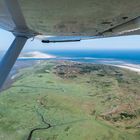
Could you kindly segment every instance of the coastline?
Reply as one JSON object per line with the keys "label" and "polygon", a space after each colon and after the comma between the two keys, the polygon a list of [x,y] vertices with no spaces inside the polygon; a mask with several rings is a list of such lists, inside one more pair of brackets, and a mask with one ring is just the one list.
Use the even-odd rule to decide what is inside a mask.
{"label": "coastline", "polygon": [[[1,92],[9,88],[10,88],[13,83],[14,82],[15,82],[20,75],[18,75],[18,73],[20,69],[32,66],[32,65],[38,63],[36,62],[40,62],[39,61],[35,59],[36,60],[30,59],[32,60],[28,59],[30,60],[25,61],[25,59],[21,59],[19,60],[18,60],[9,76],[6,81],[2,89],[0,89],[0,93]],[[120,60],[120,63],[116,64],[114,60],[114,62],[107,61],[109,62],[105,61],[102,61],[102,63],[100,63],[100,60],[98,64],[110,65],[113,66],[125,69],[136,72],[139,74],[140,74],[140,64],[136,64],[121,62]],[[77,62],[79,61],[70,61],[72,62]],[[71,60],[63,60],[65,61],[69,61]],[[79,62],[81,63],[82,63],[84,62]],[[28,61],[28,63],[26,62]],[[92,63],[91,61],[90,63]]]}
{"label": "coastline", "polygon": [[121,68],[136,72],[140,74],[140,64],[126,63],[128,62],[117,60],[119,61],[114,61],[110,60],[112,61],[108,60],[110,61],[98,60],[91,62],[80,61],[68,60],[64,60],[66,61],[77,62],[81,63],[85,63],[98,64],[109,65]]}
{"label": "coastline", "polygon": [[121,68],[130,70],[135,72],[140,73],[140,66],[139,65],[131,64],[120,64],[116,65],[112,64],[112,66],[115,66]]}

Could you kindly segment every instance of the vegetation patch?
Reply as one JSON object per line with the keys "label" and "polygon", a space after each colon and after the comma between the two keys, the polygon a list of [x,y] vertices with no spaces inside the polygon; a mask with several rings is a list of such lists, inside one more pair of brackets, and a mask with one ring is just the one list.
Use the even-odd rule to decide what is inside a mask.
{"label": "vegetation patch", "polygon": [[58,61],[43,61],[31,67],[21,69],[18,74],[19,76],[9,89],[3,91],[0,95],[0,140],[72,140],[114,140],[139,140],[140,138],[139,132],[140,126],[140,87],[139,89],[140,81],[140,75],[134,72],[111,66],[96,64],[92,64]]}

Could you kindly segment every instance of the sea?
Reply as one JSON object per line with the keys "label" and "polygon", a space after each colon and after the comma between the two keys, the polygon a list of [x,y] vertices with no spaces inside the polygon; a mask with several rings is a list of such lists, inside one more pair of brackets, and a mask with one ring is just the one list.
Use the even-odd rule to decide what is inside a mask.
{"label": "sea", "polygon": [[[48,54],[51,55],[56,56],[56,58],[52,58],[50,59],[56,60],[60,60],[75,61],[79,62],[94,63],[109,63],[118,64],[123,63],[140,64],[140,50],[40,50],[38,51],[44,54]],[[38,58],[20,59],[19,57],[18,61],[38,60],[47,59],[49,58]],[[1,53],[0,51],[0,59],[1,59],[4,53]],[[33,50],[29,50],[30,52]]]}
{"label": "sea", "polygon": [[57,56],[56,58],[58,59],[67,60],[83,62],[94,63],[125,63],[140,64],[140,50],[46,50],[48,51],[43,51],[43,53],[49,54]]}

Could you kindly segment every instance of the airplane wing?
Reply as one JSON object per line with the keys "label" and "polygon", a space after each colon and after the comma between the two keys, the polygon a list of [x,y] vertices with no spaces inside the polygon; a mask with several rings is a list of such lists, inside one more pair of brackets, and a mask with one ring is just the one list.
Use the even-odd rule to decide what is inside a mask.
{"label": "airplane wing", "polygon": [[19,18],[18,23],[21,26],[25,25],[26,21],[26,26],[32,31],[37,34],[56,36],[96,36],[107,35],[112,36],[120,34],[124,34],[126,35],[131,33],[134,34],[138,34],[140,33],[135,31],[140,29],[140,17],[139,19],[140,14],[140,0],[10,0],[0,0],[0,27],[7,30],[16,33],[17,29],[14,22],[13,24],[13,19],[11,16],[10,10],[8,10],[7,6],[4,1],[7,1],[9,8],[15,9],[16,18],[22,17],[18,13],[19,9],[17,8],[15,3],[18,1],[23,17],[26,20],[21,22]]}
{"label": "airplane wing", "polygon": [[[0,0],[0,28],[4,29],[13,33],[16,38],[10,47],[5,56],[2,60],[0,64],[0,87],[1,87],[8,74],[25,43],[28,38],[33,37],[38,35],[42,35],[42,42],[46,43],[53,42],[63,42],[78,41],[82,39],[107,37],[127,35],[140,35],[140,0]],[[50,36],[54,36],[52,38],[46,38],[45,35]]]}

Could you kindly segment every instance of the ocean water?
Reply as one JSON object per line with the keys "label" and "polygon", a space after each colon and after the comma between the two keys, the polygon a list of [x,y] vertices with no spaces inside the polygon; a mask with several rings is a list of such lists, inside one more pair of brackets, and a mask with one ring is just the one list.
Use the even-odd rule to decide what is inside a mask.
{"label": "ocean water", "polygon": [[99,50],[101,51],[93,50],[56,50],[58,51],[54,50],[52,52],[52,50],[50,51],[43,51],[43,53],[49,53],[49,54],[57,56],[59,59],[63,59],[76,61],[93,62],[103,62],[108,61],[112,62],[114,61],[119,62],[123,62],[121,61],[125,62],[137,64],[140,64],[140,50]]}
{"label": "ocean water", "polygon": [[[101,51],[93,50],[46,50],[42,51],[39,52],[52,55],[54,55],[57,57],[53,59],[65,60],[76,61],[80,62],[97,63],[109,63],[118,64],[123,62],[125,63],[140,64],[140,50],[99,50]],[[29,60],[36,60],[40,60],[40,58],[34,59],[35,58],[30,58]],[[3,55],[3,53],[0,53],[0,60]],[[28,61],[28,60],[27,58],[26,60],[20,59],[18,60],[23,61]],[[31,53],[31,50],[30,51]]]}

